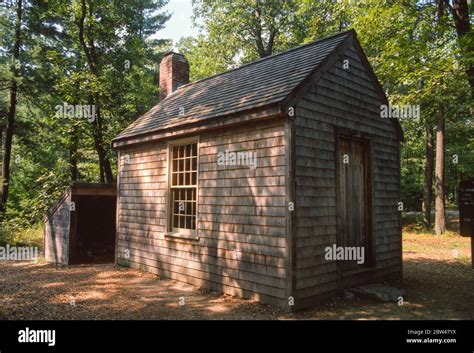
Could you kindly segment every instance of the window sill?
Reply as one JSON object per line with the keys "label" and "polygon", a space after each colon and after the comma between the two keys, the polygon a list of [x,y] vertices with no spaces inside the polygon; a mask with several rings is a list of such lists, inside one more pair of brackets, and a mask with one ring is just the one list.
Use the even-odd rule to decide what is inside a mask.
{"label": "window sill", "polygon": [[169,232],[164,234],[165,236],[165,238],[173,238],[191,240],[199,240],[199,238],[196,233],[190,234],[183,233],[177,232]]}

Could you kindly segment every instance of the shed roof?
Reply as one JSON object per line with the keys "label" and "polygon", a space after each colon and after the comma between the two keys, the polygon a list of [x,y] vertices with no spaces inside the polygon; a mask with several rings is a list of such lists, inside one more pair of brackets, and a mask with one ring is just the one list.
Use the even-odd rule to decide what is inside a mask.
{"label": "shed roof", "polygon": [[69,196],[73,194],[78,195],[100,195],[105,196],[116,195],[116,183],[87,183],[83,182],[73,181],[65,190],[57,202],[55,203],[48,209],[43,218],[43,222],[47,222],[54,214],[59,207]]}
{"label": "shed roof", "polygon": [[258,108],[280,103],[289,98],[318,67],[349,37],[355,36],[355,31],[349,30],[255,61],[236,68],[180,87],[140,117],[117,136],[113,141],[128,139],[192,123],[199,123],[211,118],[233,114],[251,109]]}

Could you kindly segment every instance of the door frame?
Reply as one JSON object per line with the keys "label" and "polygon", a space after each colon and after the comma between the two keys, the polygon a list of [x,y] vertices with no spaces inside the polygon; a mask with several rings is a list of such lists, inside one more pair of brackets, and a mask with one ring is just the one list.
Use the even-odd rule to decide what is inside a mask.
{"label": "door frame", "polygon": [[[376,245],[374,233],[375,226],[374,221],[374,207],[373,196],[374,184],[373,161],[374,157],[373,150],[373,135],[351,129],[336,127],[334,128],[335,138],[335,157],[336,189],[336,244],[339,246],[342,242],[340,230],[341,220],[340,208],[341,204],[339,165],[340,161],[339,154],[339,148],[341,139],[346,139],[359,141],[364,144],[366,169],[365,175],[367,179],[365,187],[366,189],[365,201],[367,206],[364,218],[366,223],[367,235],[367,252],[365,255],[366,261],[363,267],[359,269],[349,271],[349,273],[356,272],[361,272],[372,271],[376,266]],[[344,289],[344,275],[348,273],[343,270],[343,265],[340,261],[336,261],[337,269],[337,292],[342,295]]]}

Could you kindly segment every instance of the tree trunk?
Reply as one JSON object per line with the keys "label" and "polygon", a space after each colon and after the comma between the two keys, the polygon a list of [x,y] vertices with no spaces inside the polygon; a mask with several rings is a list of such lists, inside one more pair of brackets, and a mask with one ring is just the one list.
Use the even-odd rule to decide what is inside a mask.
{"label": "tree trunk", "polygon": [[22,0],[17,0],[15,28],[15,40],[13,50],[13,57],[14,63],[13,74],[13,78],[10,85],[10,98],[6,124],[4,148],[4,156],[2,168],[2,189],[0,203],[0,221],[3,217],[8,199],[10,178],[10,169],[11,153],[14,130],[14,124],[16,112],[18,87],[17,80],[19,76],[19,69],[17,65],[19,62],[19,57],[21,42],[21,32],[22,10]]}
{"label": "tree trunk", "polygon": [[79,176],[78,173],[77,157],[78,149],[78,136],[77,125],[73,122],[71,129],[70,143],[69,150],[69,161],[70,175],[71,181],[77,181]]}
{"label": "tree trunk", "polygon": [[255,38],[254,37],[257,52],[260,58],[264,58],[273,54],[273,50],[275,38],[277,34],[277,29],[271,27],[268,37],[268,42],[265,48],[264,39],[262,24],[262,9],[258,1],[255,10],[255,27],[253,30]]}
{"label": "tree trunk", "polygon": [[[93,127],[92,130],[95,148],[98,155],[99,161],[100,178],[100,182],[104,183],[105,182],[109,183],[113,183],[114,179],[112,171],[110,162],[107,156],[103,143],[102,128],[100,107],[96,103],[96,116],[92,124]],[[92,104],[97,98],[91,96],[90,101]]]}
{"label": "tree trunk", "polygon": [[[94,143],[99,159],[100,177],[100,181],[110,183],[114,182],[114,177],[112,171],[110,162],[107,157],[107,153],[104,147],[102,131],[102,122],[98,95],[94,94],[91,99],[90,103],[95,105],[96,116],[92,124]],[[90,71],[95,77],[99,76],[97,66],[97,59],[92,38],[89,38],[89,47],[86,43],[84,32],[84,25],[87,12],[87,5],[85,0],[81,0],[81,17],[78,24],[79,28],[79,40],[87,61]],[[92,10],[90,2],[89,5],[89,13],[92,17]]]}
{"label": "tree trunk", "polygon": [[443,108],[440,108],[440,114],[436,134],[436,157],[435,180],[436,199],[435,202],[435,231],[437,235],[443,234],[446,230],[445,209],[445,155],[445,121]]}
{"label": "tree trunk", "polygon": [[431,227],[431,211],[432,195],[433,173],[433,160],[434,156],[433,143],[433,130],[431,126],[427,125],[426,130],[426,138],[425,147],[426,155],[424,177],[424,193],[422,207],[423,225],[426,227]]}

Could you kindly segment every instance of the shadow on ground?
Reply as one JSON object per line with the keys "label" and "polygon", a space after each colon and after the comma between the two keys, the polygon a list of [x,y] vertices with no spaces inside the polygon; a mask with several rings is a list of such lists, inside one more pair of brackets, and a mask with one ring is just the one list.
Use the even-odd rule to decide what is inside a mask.
{"label": "shadow on ground", "polygon": [[207,319],[393,319],[474,319],[474,277],[468,261],[441,260],[419,257],[411,258],[409,253],[404,264],[404,287],[406,292],[403,305],[356,299],[352,300],[337,299],[317,307],[294,314],[288,314],[268,306],[204,290],[200,290],[193,286],[166,279],[160,279],[154,275],[127,268],[116,268],[111,265],[92,265],[60,267],[44,263],[36,264],[24,262],[0,262],[0,319]]}
{"label": "shadow on ground", "polygon": [[263,319],[273,315],[277,310],[260,304],[217,294],[175,281],[165,279],[161,280],[155,275],[127,268],[116,268],[111,265],[93,265],[58,267],[48,264],[0,262],[0,319],[245,319],[256,318]]}

